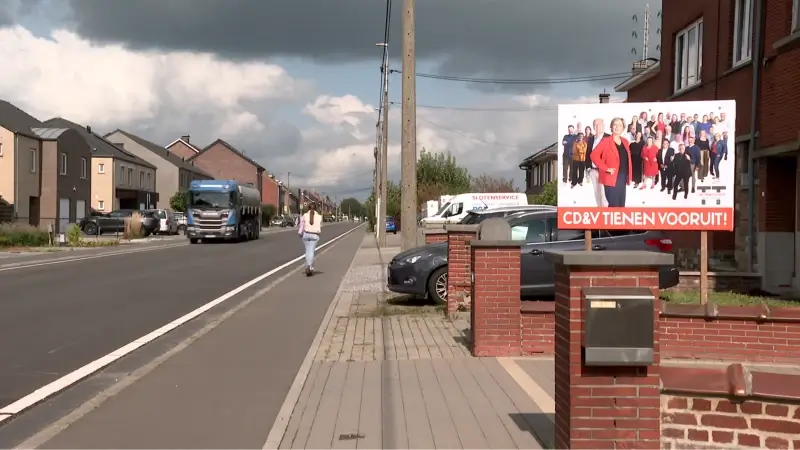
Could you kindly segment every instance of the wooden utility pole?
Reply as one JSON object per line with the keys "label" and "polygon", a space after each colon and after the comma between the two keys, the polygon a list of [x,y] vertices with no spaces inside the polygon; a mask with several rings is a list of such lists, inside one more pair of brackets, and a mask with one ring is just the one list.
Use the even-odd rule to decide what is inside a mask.
{"label": "wooden utility pole", "polygon": [[284,209],[283,214],[289,215],[291,212],[291,207],[289,202],[290,198],[290,172],[287,172],[287,182],[285,187],[284,198],[285,198],[284,203]]}
{"label": "wooden utility pole", "polygon": [[383,81],[382,129],[381,132],[382,137],[380,153],[380,196],[382,200],[378,213],[378,228],[382,230],[379,236],[378,243],[379,247],[386,247],[386,218],[388,198],[388,110],[389,106],[388,89],[388,44],[384,53],[385,57],[382,65]]}
{"label": "wooden utility pole", "polygon": [[416,138],[416,96],[415,73],[415,27],[414,20],[415,0],[404,0],[403,5],[402,30],[403,39],[402,50],[403,54],[402,69],[403,78],[402,85],[402,136],[401,159],[401,176],[402,180],[401,199],[402,206],[401,213],[401,224],[402,246],[403,251],[416,247],[417,243],[417,180],[416,167],[417,161]]}

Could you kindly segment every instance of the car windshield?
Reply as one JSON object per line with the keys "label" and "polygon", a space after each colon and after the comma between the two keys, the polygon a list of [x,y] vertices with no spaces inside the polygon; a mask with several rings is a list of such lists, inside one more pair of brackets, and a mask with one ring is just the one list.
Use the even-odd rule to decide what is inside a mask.
{"label": "car windshield", "polygon": [[232,208],[234,205],[234,192],[222,192],[200,191],[189,191],[189,204],[190,208],[196,208],[200,209],[205,208]]}
{"label": "car windshield", "polygon": [[468,212],[466,216],[462,219],[461,224],[475,224],[479,223],[480,217],[481,215],[474,212]]}

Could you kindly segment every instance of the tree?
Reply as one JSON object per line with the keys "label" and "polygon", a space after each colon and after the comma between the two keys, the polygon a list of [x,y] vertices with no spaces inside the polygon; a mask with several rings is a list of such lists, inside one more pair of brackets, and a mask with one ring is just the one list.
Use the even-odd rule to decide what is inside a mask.
{"label": "tree", "polygon": [[266,204],[261,206],[262,225],[267,226],[276,215],[277,211],[277,207],[272,204]]}
{"label": "tree", "polygon": [[513,192],[517,192],[517,190],[513,184],[513,179],[507,179],[503,177],[489,175],[485,173],[477,177],[473,177],[471,181],[471,190],[474,192],[498,193]]}
{"label": "tree", "polygon": [[[401,209],[401,189],[400,185],[390,180],[387,183],[387,193],[386,216],[389,217],[394,217],[398,220],[400,219]],[[370,229],[374,231],[374,227],[377,220],[375,208],[376,207],[374,193],[365,201],[363,208],[363,214],[367,217]]]}
{"label": "tree", "polygon": [[557,206],[558,202],[558,190],[556,181],[552,181],[544,185],[541,194],[529,196],[529,203],[541,205],[546,205]]}
{"label": "tree", "polygon": [[470,177],[467,169],[458,165],[455,158],[449,153],[432,153],[423,148],[420,153],[417,165],[417,191],[418,203],[422,205],[429,200],[438,200],[441,195],[454,195],[468,192],[470,188]]}
{"label": "tree", "polygon": [[180,212],[185,212],[188,201],[188,191],[178,191],[169,199],[170,207],[173,211]]}
{"label": "tree", "polygon": [[339,207],[341,214],[345,214],[357,216],[362,216],[364,215],[363,211],[364,207],[357,199],[350,197],[352,198],[346,198],[342,200]]}

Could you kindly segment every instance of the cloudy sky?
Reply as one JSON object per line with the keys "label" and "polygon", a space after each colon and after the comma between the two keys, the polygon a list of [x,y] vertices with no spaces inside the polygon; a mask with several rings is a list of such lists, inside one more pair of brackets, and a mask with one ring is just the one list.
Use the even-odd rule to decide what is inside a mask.
{"label": "cloudy sky", "polygon": [[[371,185],[380,82],[381,48],[374,45],[383,40],[385,1],[371,0],[0,0],[0,96],[43,120],[57,115],[107,132],[120,127],[163,145],[186,133],[200,147],[221,136],[282,179],[291,171],[291,184],[315,189],[332,195],[365,198]],[[636,56],[630,50],[642,42],[631,35],[636,28],[641,36],[642,11],[649,2],[655,21],[660,0],[416,0],[417,73],[497,79],[550,80],[627,72]],[[418,78],[418,145],[434,151],[450,151],[476,175],[482,172],[512,178],[521,186],[525,175],[517,166],[522,159],[557,139],[554,105],[569,102],[595,102],[604,88],[611,92],[621,79],[590,83],[481,84]],[[390,107],[390,178],[399,179],[400,107]],[[400,69],[401,0],[393,0],[390,46],[391,68]],[[390,76],[390,101],[400,102],[401,74]]]}

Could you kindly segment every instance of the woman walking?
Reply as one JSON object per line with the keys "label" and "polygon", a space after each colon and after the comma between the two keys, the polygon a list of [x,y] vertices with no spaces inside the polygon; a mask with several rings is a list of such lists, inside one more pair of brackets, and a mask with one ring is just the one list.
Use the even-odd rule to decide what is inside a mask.
{"label": "woman walking", "polygon": [[299,229],[298,233],[302,239],[305,248],[306,276],[312,276],[314,272],[313,264],[314,260],[316,247],[320,237],[321,229],[322,217],[316,212],[316,208],[314,204],[310,203],[307,212],[301,217]]}

